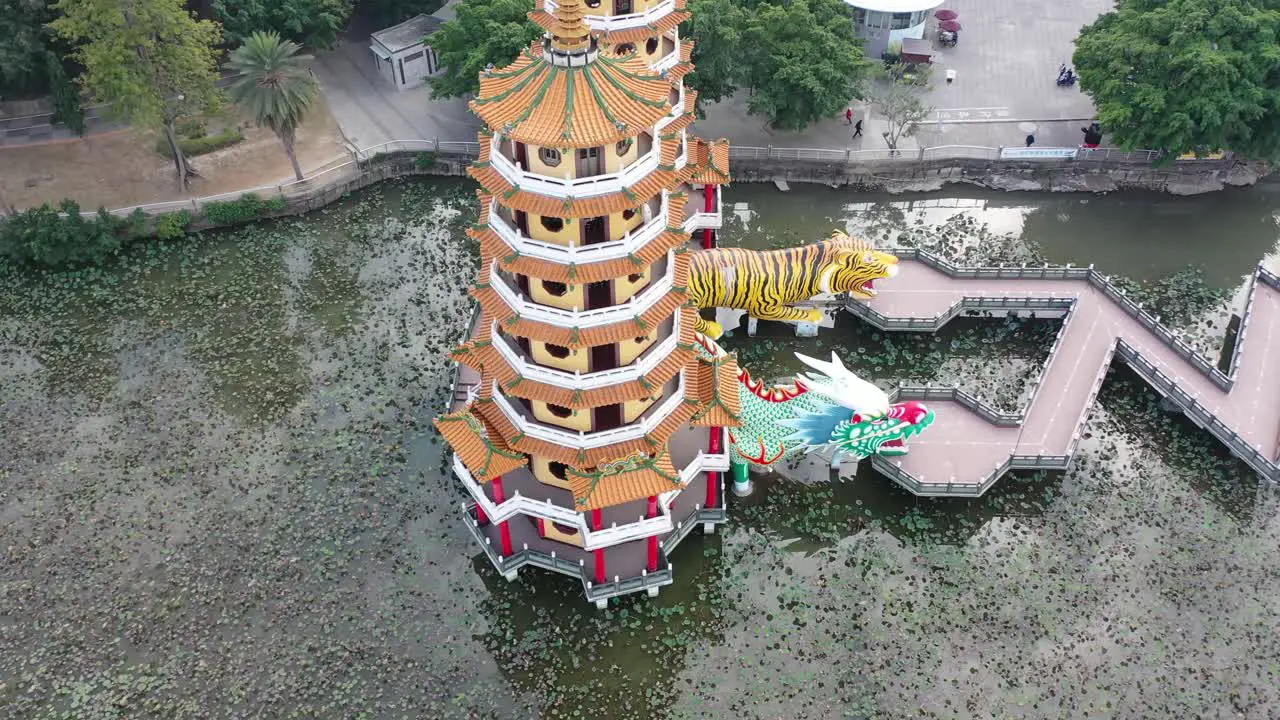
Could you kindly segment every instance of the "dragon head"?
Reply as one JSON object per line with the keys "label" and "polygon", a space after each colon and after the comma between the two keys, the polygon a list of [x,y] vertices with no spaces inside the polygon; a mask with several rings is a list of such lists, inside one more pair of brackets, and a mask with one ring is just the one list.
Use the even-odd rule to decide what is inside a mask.
{"label": "dragon head", "polygon": [[865,240],[852,238],[842,231],[835,230],[826,242],[832,244],[832,261],[823,272],[822,283],[824,291],[832,293],[849,293],[858,298],[867,299],[875,297],[877,292],[873,284],[878,280],[891,278],[897,275],[899,259],[894,255],[876,250]]}
{"label": "dragon head", "polygon": [[787,438],[810,450],[829,445],[860,459],[876,454],[901,455],[907,452],[905,441],[929,427],[934,420],[934,413],[921,403],[914,401],[891,403],[887,394],[880,388],[849,371],[834,352],[831,361],[823,361],[797,353],[797,358],[819,374],[802,373],[796,377],[798,387],[821,396],[826,403],[802,415],[777,421],[781,425],[794,430]]}
{"label": "dragon head", "polygon": [[904,442],[929,427],[934,421],[934,413],[921,403],[913,400],[892,405],[886,415],[875,417],[865,417],[855,412],[848,421],[838,424],[831,434],[831,444],[847,454],[862,458],[877,454],[888,456],[905,455],[908,450]]}

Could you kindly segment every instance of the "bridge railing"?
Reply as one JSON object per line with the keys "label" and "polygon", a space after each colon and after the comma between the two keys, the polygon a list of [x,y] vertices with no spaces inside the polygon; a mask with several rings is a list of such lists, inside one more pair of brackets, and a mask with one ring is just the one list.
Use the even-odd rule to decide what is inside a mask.
{"label": "bridge railing", "polygon": [[1245,342],[1247,331],[1252,320],[1252,311],[1258,287],[1258,275],[1256,272],[1250,279],[1244,308],[1240,316],[1240,321],[1228,366],[1229,376],[1233,384],[1237,378],[1238,372],[1238,359]]}
{"label": "bridge railing", "polygon": [[945,401],[953,401],[969,409],[991,424],[1002,427],[1016,427],[1023,421],[1023,415],[1016,413],[1008,413],[997,410],[984,403],[975,396],[959,388],[947,386],[915,385],[900,383],[890,395],[892,400]]}
{"label": "bridge railing", "polygon": [[1266,478],[1280,481],[1280,468],[1257,448],[1250,446],[1240,435],[1220,421],[1215,415],[1177,385],[1175,381],[1142,356],[1140,351],[1121,340],[1117,340],[1117,351],[1133,370],[1165,396],[1174,401],[1193,422],[1207,429],[1249,465]]}
{"label": "bridge railing", "polygon": [[[1160,322],[1158,318],[1123,294],[1107,277],[1090,266],[1086,268],[1064,266],[972,268],[960,267],[932,253],[914,248],[888,249],[898,257],[917,260],[952,277],[962,278],[1011,279],[1061,279],[1068,280],[1083,279],[1099,290],[1163,342],[1170,350],[1197,369],[1222,390],[1229,391],[1234,381]],[[1274,274],[1266,273],[1279,284],[1280,280]],[[1258,275],[1262,276],[1266,269],[1260,269]],[[899,329],[885,326],[883,329]]]}

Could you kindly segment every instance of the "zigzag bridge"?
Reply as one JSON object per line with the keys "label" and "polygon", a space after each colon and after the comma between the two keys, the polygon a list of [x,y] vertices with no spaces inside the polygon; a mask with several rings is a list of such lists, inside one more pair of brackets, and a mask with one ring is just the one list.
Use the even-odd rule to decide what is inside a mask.
{"label": "zigzag bridge", "polygon": [[991,408],[964,391],[949,387],[899,385],[896,398],[927,401],[938,417],[932,427],[910,443],[910,454],[899,458],[873,457],[872,466],[915,494],[927,496],[981,496],[1007,471],[1021,469],[1067,469],[1078,445],[1082,425],[1096,397],[1113,357],[1117,356],[1201,428],[1206,429],[1267,480],[1280,480],[1280,277],[1259,265],[1250,281],[1246,304],[1228,372],[1224,374],[1136,303],[1125,297],[1106,277],[1091,267],[997,268],[958,267],[924,251],[890,249],[901,259],[900,272],[872,301],[848,300],[845,309],[883,331],[935,332],[965,311],[1053,310],[1066,313],[1046,364],[1035,382],[1030,403],[1019,413],[1004,413]]}

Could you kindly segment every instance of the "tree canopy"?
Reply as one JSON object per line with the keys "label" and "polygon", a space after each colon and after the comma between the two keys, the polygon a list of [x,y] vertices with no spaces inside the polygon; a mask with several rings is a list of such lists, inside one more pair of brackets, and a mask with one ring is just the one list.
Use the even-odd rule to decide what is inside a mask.
{"label": "tree canopy", "polygon": [[840,114],[851,99],[864,95],[866,81],[873,67],[854,34],[849,6],[838,0],[790,0],[784,4],[761,3],[752,11],[747,11],[739,48],[741,84],[752,90],[747,105],[750,114],[766,116],[773,128],[800,131],[818,120]]}
{"label": "tree canopy", "polygon": [[23,95],[41,92],[47,86],[46,67],[47,37],[44,25],[50,18],[45,0],[0,0],[0,100],[11,94]]}
{"label": "tree canopy", "polygon": [[232,99],[253,116],[258,125],[268,127],[278,136],[292,165],[297,179],[301,181],[303,177],[294,149],[296,130],[318,95],[317,83],[303,64],[311,56],[299,55],[300,45],[288,40],[282,40],[277,33],[256,32],[242,46],[231,53],[228,65],[243,75],[230,89]]}
{"label": "tree canopy", "polygon": [[214,0],[212,7],[214,15],[222,25],[228,41],[239,44],[246,42],[254,32],[275,32],[284,38],[315,47],[329,48],[335,44],[337,35],[350,17],[353,7],[353,0]]}
{"label": "tree canopy", "polygon": [[491,64],[499,68],[509,64],[544,31],[526,17],[533,9],[533,0],[491,0],[487,2],[465,2],[458,5],[455,19],[444,23],[431,37],[431,46],[445,70],[443,74],[430,80],[432,95],[437,98],[461,97],[479,91],[479,73]]}
{"label": "tree canopy", "polygon": [[692,60],[696,69],[685,79],[690,88],[697,91],[699,104],[706,102],[718,102],[732,95],[738,89],[743,51],[743,31],[746,27],[747,11],[738,0],[692,0],[687,4],[694,17],[680,29],[681,35],[693,39],[695,43]]}
{"label": "tree canopy", "polygon": [[1080,31],[1073,59],[1082,89],[1093,98],[1101,125],[1120,148],[1163,150],[1174,155],[1199,149],[1233,151],[1256,158],[1273,159],[1280,155],[1280,3],[1275,0],[1119,0],[1117,7]]}
{"label": "tree canopy", "polygon": [[221,37],[217,23],[198,20],[184,8],[183,0],[59,0],[55,7],[63,15],[50,23],[55,32],[76,46],[74,57],[85,67],[77,82],[99,102],[106,104],[106,112],[139,127],[163,127],[172,147],[180,182],[185,183],[188,169],[172,135],[176,116],[215,107],[219,104],[214,47]]}

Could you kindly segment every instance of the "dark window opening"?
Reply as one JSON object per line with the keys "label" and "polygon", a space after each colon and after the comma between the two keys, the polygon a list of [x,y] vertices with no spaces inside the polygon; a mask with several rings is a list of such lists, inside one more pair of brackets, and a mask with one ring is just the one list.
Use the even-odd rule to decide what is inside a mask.
{"label": "dark window opening", "polygon": [[636,216],[636,210],[632,209],[627,209],[622,212],[622,216],[624,220],[629,220]]}
{"label": "dark window opening", "polygon": [[637,336],[632,340],[637,344],[643,344],[647,342],[649,338],[642,336]]}
{"label": "dark window opening", "polygon": [[543,289],[550,295],[559,297],[567,294],[568,286],[564,283],[543,280],[542,283]]}
{"label": "dark window opening", "polygon": [[621,56],[635,52],[635,45],[631,43],[624,43],[617,46],[615,53],[616,55]]}
{"label": "dark window opening", "polygon": [[571,536],[576,536],[579,532],[577,528],[572,527],[552,521],[552,524],[556,531],[564,535]]}
{"label": "dark window opening", "polygon": [[564,346],[552,344],[546,344],[546,351],[552,356],[559,359],[567,358],[570,354],[570,349]]}
{"label": "dark window opening", "polygon": [[641,273],[633,273],[628,276],[628,281],[632,283],[638,283],[643,279],[644,275]]}
{"label": "dark window opening", "polygon": [[540,220],[543,227],[547,230],[553,232],[558,232],[562,230],[564,226],[564,221],[562,218],[542,216]]}
{"label": "dark window opening", "polygon": [[560,480],[567,480],[567,465],[563,463],[553,461],[549,463],[549,470],[552,476]]}
{"label": "dark window opening", "polygon": [[647,54],[651,55],[655,53],[657,49],[659,42],[656,37],[650,37],[646,42],[646,50]]}
{"label": "dark window opening", "polygon": [[548,404],[547,406],[549,411],[554,415],[561,418],[569,418],[573,413],[571,408],[553,404]]}

